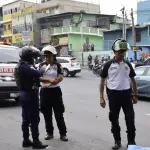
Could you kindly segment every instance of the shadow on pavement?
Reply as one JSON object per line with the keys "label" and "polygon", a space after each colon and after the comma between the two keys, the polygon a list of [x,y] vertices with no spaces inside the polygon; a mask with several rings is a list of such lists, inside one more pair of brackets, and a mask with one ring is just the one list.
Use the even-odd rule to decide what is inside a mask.
{"label": "shadow on pavement", "polygon": [[7,108],[12,107],[16,107],[20,106],[20,103],[18,103],[15,101],[11,99],[3,100],[5,99],[0,99],[0,108],[5,108],[9,107]]}

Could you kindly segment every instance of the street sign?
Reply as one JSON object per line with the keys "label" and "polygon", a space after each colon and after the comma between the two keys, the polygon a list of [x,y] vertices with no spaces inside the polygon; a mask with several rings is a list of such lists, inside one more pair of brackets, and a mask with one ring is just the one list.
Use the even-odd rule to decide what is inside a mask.
{"label": "street sign", "polygon": [[30,41],[30,31],[23,31],[22,34],[22,42],[25,43],[29,43]]}

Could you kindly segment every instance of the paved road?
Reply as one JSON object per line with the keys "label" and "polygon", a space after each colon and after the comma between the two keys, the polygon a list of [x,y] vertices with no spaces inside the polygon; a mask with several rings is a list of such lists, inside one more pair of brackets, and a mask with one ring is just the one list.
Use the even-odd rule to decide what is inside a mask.
{"label": "paved road", "polygon": [[[45,142],[43,139],[45,135],[43,116],[41,116],[40,131],[40,136],[41,140],[50,145],[52,150],[110,150],[113,143],[113,139],[110,130],[110,123],[108,120],[108,106],[106,109],[102,109],[99,105],[99,90],[98,92],[99,84],[99,79],[90,72],[84,69],[80,75],[74,78],[69,77],[64,79],[64,81],[61,86],[64,94],[64,102],[66,106],[66,111],[65,115],[66,123],[68,128],[68,132],[69,142],[64,143],[59,140],[59,136],[58,131],[56,126],[55,130],[55,138],[51,141]],[[21,110],[19,106],[15,106],[15,102],[8,100],[10,101],[4,101],[0,103],[0,150],[22,150],[21,145],[22,138],[21,137],[21,131],[20,127],[21,121],[21,115],[20,117]],[[141,101],[135,106],[136,116],[137,138],[136,140],[139,145],[146,146],[150,146],[150,140],[149,142],[150,136],[149,132],[150,124],[150,103],[145,101]],[[122,134],[123,146],[122,150],[125,150],[126,142],[126,138],[124,118],[123,114],[121,112],[120,118],[120,122],[122,129]]]}

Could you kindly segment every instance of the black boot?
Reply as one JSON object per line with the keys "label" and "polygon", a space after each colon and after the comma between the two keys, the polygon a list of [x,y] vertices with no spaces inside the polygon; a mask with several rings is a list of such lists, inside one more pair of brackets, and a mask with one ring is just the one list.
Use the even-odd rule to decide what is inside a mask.
{"label": "black boot", "polygon": [[67,142],[68,140],[67,136],[65,135],[60,135],[60,139],[63,141]]}
{"label": "black boot", "polygon": [[54,138],[53,134],[47,134],[45,138],[45,140],[50,140]]}
{"label": "black boot", "polygon": [[113,149],[117,149],[121,148],[121,141],[115,141],[115,145],[111,148]]}
{"label": "black boot", "polygon": [[48,145],[43,145],[41,141],[37,140],[33,141],[33,143],[32,148],[35,149],[44,149],[48,147]]}
{"label": "black boot", "polygon": [[22,142],[22,147],[31,147],[33,144],[33,142],[29,139],[25,140]]}

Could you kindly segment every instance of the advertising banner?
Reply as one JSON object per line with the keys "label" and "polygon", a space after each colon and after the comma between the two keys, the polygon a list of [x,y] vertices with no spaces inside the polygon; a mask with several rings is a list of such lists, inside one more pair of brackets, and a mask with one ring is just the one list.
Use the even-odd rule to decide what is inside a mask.
{"label": "advertising banner", "polygon": [[23,31],[22,34],[22,42],[25,43],[29,43],[30,41],[30,31]]}

